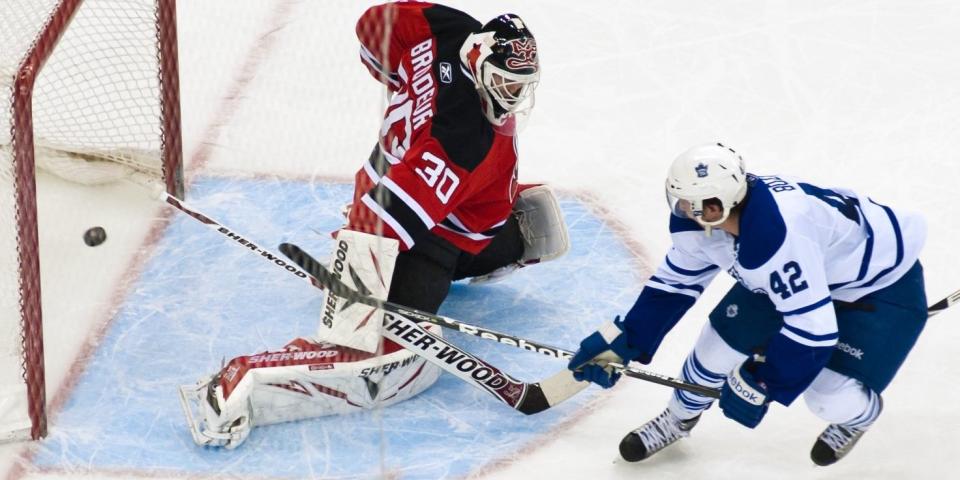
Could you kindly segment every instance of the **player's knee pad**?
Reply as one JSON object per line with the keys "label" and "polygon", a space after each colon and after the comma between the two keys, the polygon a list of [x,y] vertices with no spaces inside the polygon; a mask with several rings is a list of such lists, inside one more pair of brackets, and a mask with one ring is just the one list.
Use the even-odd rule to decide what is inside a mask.
{"label": "player's knee pad", "polygon": [[517,216],[522,238],[524,242],[524,252],[520,260],[521,264],[526,265],[544,262],[555,259],[565,254],[569,249],[570,244],[568,231],[558,201],[551,188],[546,185],[537,185],[523,189],[519,194],[513,208],[514,212]]}
{"label": "player's knee pad", "polygon": [[823,369],[803,394],[804,400],[811,412],[829,423],[845,423],[858,416],[866,409],[870,400],[869,390],[860,381],[828,369]]}
{"label": "player's knee pad", "polygon": [[[245,440],[253,427],[388,406],[417,395],[435,382],[442,371],[438,367],[391,342],[385,341],[382,356],[344,347],[297,338],[280,351],[262,353],[233,359],[218,374],[190,391],[190,387],[181,387],[181,398],[194,441],[201,445],[235,448]],[[440,335],[438,326],[426,326],[434,334]]]}
{"label": "player's knee pad", "polygon": [[725,377],[742,362],[746,360],[747,356],[737,351],[723,340],[708,321],[704,326],[687,362],[698,364],[695,368],[702,369],[712,375],[721,375]]}

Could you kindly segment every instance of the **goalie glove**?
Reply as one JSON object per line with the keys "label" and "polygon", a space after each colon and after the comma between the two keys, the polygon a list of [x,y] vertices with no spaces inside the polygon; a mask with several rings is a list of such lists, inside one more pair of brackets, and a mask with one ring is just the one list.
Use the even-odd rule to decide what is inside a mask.
{"label": "goalie glove", "polygon": [[579,381],[589,381],[597,384],[604,388],[610,388],[618,381],[621,375],[608,365],[611,362],[623,364],[637,357],[640,352],[629,347],[623,328],[623,324],[618,315],[614,321],[606,323],[582,341],[578,350],[569,362],[568,367],[573,373],[575,379]]}
{"label": "goalie glove", "polygon": [[470,280],[470,284],[491,283],[499,281],[524,266],[545,262],[558,258],[566,253],[570,246],[568,231],[558,201],[551,188],[546,185],[523,185],[514,205],[512,214],[516,216],[524,248],[523,253],[517,261],[485,275],[474,277]]}
{"label": "goalie glove", "polygon": [[519,263],[526,265],[545,262],[558,258],[563,255],[569,250],[570,244],[568,232],[558,200],[550,187],[546,185],[536,185],[525,188],[520,192],[514,205],[513,210],[517,217],[524,243],[524,253]]}

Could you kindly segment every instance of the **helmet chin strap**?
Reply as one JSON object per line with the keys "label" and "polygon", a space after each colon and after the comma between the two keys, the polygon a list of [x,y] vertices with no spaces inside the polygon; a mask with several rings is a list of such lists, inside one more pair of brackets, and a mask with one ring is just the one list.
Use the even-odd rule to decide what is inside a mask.
{"label": "helmet chin strap", "polygon": [[723,213],[720,219],[713,221],[708,222],[703,220],[701,216],[694,216],[694,220],[702,227],[704,228],[707,238],[712,236],[713,227],[717,227],[727,220],[730,213],[729,209],[724,208]]}

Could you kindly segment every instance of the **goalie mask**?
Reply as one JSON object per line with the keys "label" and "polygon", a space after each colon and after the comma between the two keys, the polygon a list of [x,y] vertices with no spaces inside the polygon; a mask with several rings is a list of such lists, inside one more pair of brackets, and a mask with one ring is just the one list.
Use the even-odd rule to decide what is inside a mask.
{"label": "goalie mask", "polygon": [[[670,168],[665,184],[667,199],[673,214],[683,218],[691,217],[706,230],[708,236],[712,228],[724,222],[729,216],[731,210],[743,201],[747,192],[747,179],[742,158],[733,150],[719,143],[712,143],[698,146],[687,150],[676,158]],[[708,221],[704,219],[704,200],[717,199],[722,209],[721,218]]]}
{"label": "goalie mask", "polygon": [[471,73],[480,97],[484,115],[500,133],[511,135],[521,128],[534,104],[534,91],[539,81],[539,65],[536,41],[521,19],[513,14],[505,14],[497,17],[483,26],[480,32],[469,35],[460,50],[461,61]]}

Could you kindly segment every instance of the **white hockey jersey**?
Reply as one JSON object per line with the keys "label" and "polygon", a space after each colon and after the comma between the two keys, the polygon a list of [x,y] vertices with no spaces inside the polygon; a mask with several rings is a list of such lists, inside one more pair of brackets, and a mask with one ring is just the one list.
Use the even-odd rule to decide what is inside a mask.
{"label": "white hockey jersey", "polygon": [[670,224],[673,245],[654,276],[648,280],[643,291],[625,320],[630,346],[644,350],[647,359],[652,356],[663,337],[693,303],[722,268],[749,290],[767,295],[784,319],[784,326],[768,345],[768,360],[783,362],[770,370],[791,378],[771,378],[769,383],[782,387],[783,392],[771,392],[773,397],[787,404],[806,387],[806,381],[822,368],[828,357],[838,338],[837,323],[832,300],[853,301],[892,284],[911,268],[917,260],[926,235],[925,221],[919,215],[896,211],[847,189],[825,188],[777,176],[750,176],[747,202],[741,211],[739,237],[715,228],[709,238],[694,220],[672,216]]}

